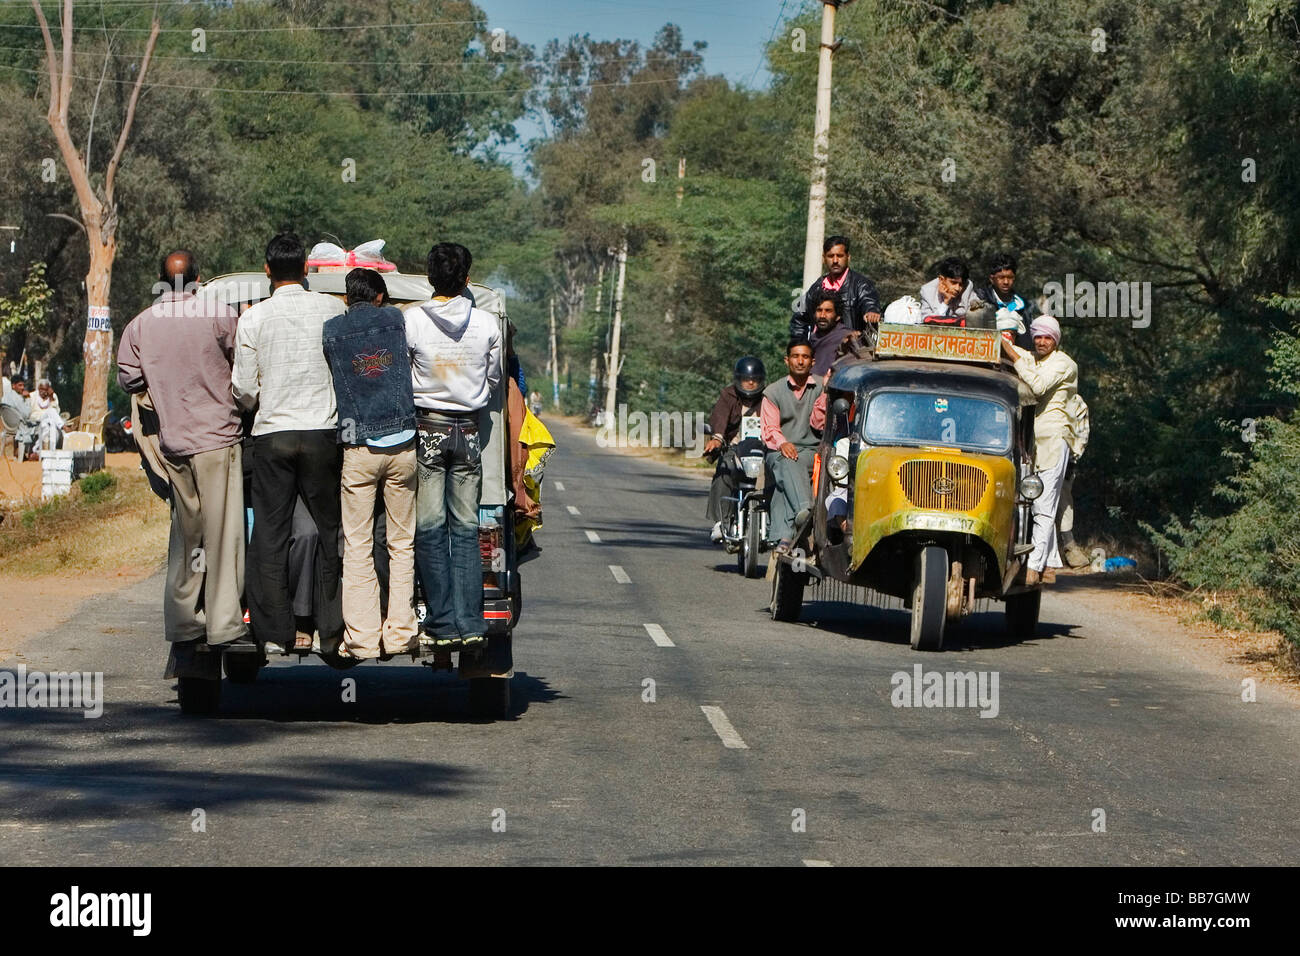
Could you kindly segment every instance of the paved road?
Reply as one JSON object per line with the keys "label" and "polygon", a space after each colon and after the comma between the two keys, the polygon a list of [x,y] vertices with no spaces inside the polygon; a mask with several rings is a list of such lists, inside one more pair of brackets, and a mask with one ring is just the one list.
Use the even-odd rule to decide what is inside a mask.
{"label": "paved road", "polygon": [[[1297,790],[1300,708],[1274,694],[1243,704],[1236,681],[1185,662],[1138,627],[1064,587],[1047,597],[1038,639],[1007,645],[998,614],[977,615],[962,629],[955,651],[923,656],[908,649],[905,613],[812,601],[798,626],[769,621],[767,582],[743,580],[702,532],[707,482],[670,467],[600,449],[588,435],[556,426],[561,448],[548,467],[543,555],[524,566],[525,610],[516,638],[515,718],[498,724],[468,720],[464,685],[410,664],[366,665],[342,674],[318,664],[275,664],[251,687],[227,686],[219,719],[183,719],[162,670],[160,576],[82,609],[72,626],[33,638],[4,666],[105,672],[107,703],[100,719],[47,710],[0,710],[0,863],[328,864],[609,863],[779,864],[1284,864],[1300,858],[1300,835],[1291,823]],[[982,719],[976,709],[893,707],[891,674],[925,670],[998,672],[998,714]],[[357,703],[342,702],[342,678],[357,679]],[[204,811],[205,832],[194,832],[195,809]],[[1097,809],[1105,812],[1105,832],[1093,832]]]}

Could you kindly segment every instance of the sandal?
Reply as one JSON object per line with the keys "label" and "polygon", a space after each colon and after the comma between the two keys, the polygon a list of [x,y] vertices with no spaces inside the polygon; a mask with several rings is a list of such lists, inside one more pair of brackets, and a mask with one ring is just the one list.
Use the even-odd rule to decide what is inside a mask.
{"label": "sandal", "polygon": [[292,649],[295,652],[311,652],[313,641],[312,636],[303,632],[297,632],[295,640]]}

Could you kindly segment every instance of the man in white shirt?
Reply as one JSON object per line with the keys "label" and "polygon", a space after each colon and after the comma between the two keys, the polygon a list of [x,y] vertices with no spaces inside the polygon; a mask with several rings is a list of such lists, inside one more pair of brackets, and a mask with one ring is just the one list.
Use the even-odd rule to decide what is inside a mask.
{"label": "man in white shirt", "polygon": [[307,254],[302,242],[291,233],[275,236],[267,246],[265,270],[271,282],[271,297],[248,308],[238,321],[232,383],[235,399],[244,410],[257,409],[252,430],[252,492],[253,526],[247,554],[246,576],[250,621],[258,639],[305,651],[311,645],[298,636],[288,587],[287,562],[295,502],[300,493],[319,532],[320,593],[317,597],[316,628],[323,642],[337,641],[342,635],[340,528],[340,484],[341,454],[336,435],[337,415],[332,376],[322,348],[322,325],[340,311],[339,299],[305,289]]}
{"label": "man in white shirt", "polygon": [[428,606],[425,629],[437,647],[480,647],[485,643],[482,609],[482,566],[478,541],[478,511],[482,481],[478,425],[479,413],[501,380],[502,344],[498,320],[492,314],[476,309],[462,293],[467,284],[471,257],[467,249],[457,243],[438,243],[429,252],[427,267],[434,298],[404,310],[418,428],[417,467],[416,566]]}

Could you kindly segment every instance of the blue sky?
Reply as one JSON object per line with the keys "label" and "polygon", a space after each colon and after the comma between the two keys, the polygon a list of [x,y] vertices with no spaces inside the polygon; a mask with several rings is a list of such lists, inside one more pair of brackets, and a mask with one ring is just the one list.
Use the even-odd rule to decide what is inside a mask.
{"label": "blue sky", "polygon": [[723,73],[734,82],[753,80],[754,86],[765,86],[769,78],[762,66],[762,50],[784,5],[784,18],[802,6],[803,0],[717,0],[695,3],[684,0],[666,0],[660,3],[635,0],[477,0],[491,22],[491,27],[500,27],[539,49],[548,39],[588,33],[595,39],[630,38],[648,45],[659,28],[668,21],[681,25],[686,41],[706,40],[705,66],[708,73]]}
{"label": "blue sky", "polygon": [[[804,0],[717,0],[706,3],[692,3],[685,0],[666,0],[660,3],[635,0],[477,0],[490,22],[490,28],[503,27],[507,32],[540,50],[547,40],[589,33],[594,39],[633,38],[648,47],[659,28],[669,21],[681,27],[687,44],[701,39],[709,44],[704,52],[704,68],[710,74],[722,73],[733,82],[764,88],[771,79],[764,65],[763,48],[779,18],[787,19],[803,5]],[[538,128],[527,120],[515,124],[523,142],[538,134]],[[523,171],[517,144],[510,144],[501,154]]]}

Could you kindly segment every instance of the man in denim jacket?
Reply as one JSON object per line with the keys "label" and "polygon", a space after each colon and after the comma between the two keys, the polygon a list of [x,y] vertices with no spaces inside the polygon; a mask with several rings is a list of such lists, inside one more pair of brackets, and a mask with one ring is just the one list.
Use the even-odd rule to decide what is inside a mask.
{"label": "man in denim jacket", "polygon": [[[346,634],[338,656],[364,660],[416,650],[418,631],[413,603],[416,496],[415,410],[404,317],[396,307],[382,305],[388,292],[378,271],[356,267],[345,277],[348,311],[323,323],[323,347],[331,370],[338,407],[339,441],[344,446],[341,479],[341,518],[344,537],[342,603]],[[381,615],[380,592],[373,556],[373,525],[377,492],[383,493],[389,566],[389,595],[386,618]]]}

